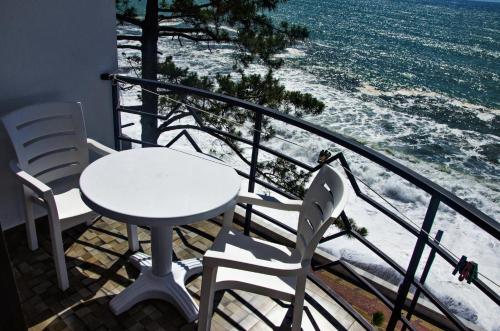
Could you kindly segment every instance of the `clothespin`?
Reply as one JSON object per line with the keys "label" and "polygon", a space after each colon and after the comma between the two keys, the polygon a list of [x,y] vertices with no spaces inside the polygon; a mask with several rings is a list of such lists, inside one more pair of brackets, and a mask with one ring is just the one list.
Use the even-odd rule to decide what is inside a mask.
{"label": "clothespin", "polygon": [[467,258],[466,256],[462,256],[452,273],[454,275],[456,275],[458,271],[459,272],[461,273],[467,262]]}
{"label": "clothespin", "polygon": [[465,279],[469,280],[469,277],[471,273],[472,269],[473,266],[471,262],[468,261],[460,273],[459,277],[459,281],[463,281]]}
{"label": "clothespin", "polygon": [[469,284],[474,281],[477,280],[478,276],[478,264],[474,262],[471,262],[472,266],[472,269],[470,273],[469,274],[469,278],[467,279],[467,283]]}
{"label": "clothespin", "polygon": [[316,161],[320,164],[324,164],[328,159],[331,155],[331,154],[332,153],[327,150],[321,150],[319,154],[318,161]]}
{"label": "clothespin", "polygon": [[464,281],[462,280],[466,279],[468,284],[478,279],[478,264],[472,261],[467,261],[467,257],[466,256],[462,256],[453,271],[452,274],[455,275],[459,272],[459,281]]}

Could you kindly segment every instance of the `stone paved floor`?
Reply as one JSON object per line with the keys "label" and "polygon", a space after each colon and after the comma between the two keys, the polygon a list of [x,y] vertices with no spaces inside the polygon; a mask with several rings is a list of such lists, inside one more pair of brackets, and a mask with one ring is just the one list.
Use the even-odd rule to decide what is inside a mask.
{"label": "stone paved floor", "polygon": [[[41,247],[33,252],[28,250],[23,226],[8,231],[6,235],[27,323],[31,330],[195,330],[195,323],[188,324],[173,306],[166,302],[155,300],[144,301],[120,316],[114,316],[107,306],[111,298],[133,282],[139,272],[128,263],[129,254],[124,224],[103,218],[89,227],[82,225],[66,231],[64,237],[71,288],[63,292],[58,289],[51,254],[51,249],[46,221],[41,220],[37,227]],[[277,330],[286,329],[290,322],[291,309],[288,303],[240,291],[226,291],[217,293],[216,300],[217,306],[212,321],[212,330]],[[360,326],[344,311],[312,283],[308,282],[307,289],[309,296],[304,312],[303,330],[363,330]],[[214,223],[206,221],[193,225],[191,229],[177,228],[174,233],[174,246],[175,258],[182,259],[202,256],[203,252],[211,245],[211,241],[197,233],[199,229],[215,237],[220,227]],[[142,251],[150,253],[149,230],[139,229],[139,236]],[[195,299],[199,300],[201,276],[188,281],[188,288]],[[323,312],[324,317],[316,308]]]}

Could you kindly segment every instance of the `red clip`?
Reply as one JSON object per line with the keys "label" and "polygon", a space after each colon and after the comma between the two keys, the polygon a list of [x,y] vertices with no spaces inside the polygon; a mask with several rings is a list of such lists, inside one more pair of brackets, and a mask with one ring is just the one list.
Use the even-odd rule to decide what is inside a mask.
{"label": "red clip", "polygon": [[459,279],[458,277],[459,281],[463,281],[465,279],[469,279],[469,276],[473,269],[473,263],[469,261],[467,261],[464,267],[460,272]]}

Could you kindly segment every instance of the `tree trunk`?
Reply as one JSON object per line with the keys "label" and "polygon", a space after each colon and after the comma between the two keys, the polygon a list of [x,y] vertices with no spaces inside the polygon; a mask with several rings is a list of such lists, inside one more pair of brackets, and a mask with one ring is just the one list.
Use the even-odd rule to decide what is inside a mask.
{"label": "tree trunk", "polygon": [[[141,51],[142,59],[142,78],[146,79],[157,80],[158,64],[157,52],[159,32],[158,23],[158,0],[148,0],[146,6],[146,11],[144,23],[142,30],[142,47]],[[142,115],[141,119],[142,133],[141,137],[142,141],[157,143],[157,132],[158,120],[154,117]],[[142,111],[153,114],[158,114],[158,96],[142,90]],[[150,87],[145,87],[149,90],[156,92],[156,88]],[[148,147],[144,145],[142,147]]]}

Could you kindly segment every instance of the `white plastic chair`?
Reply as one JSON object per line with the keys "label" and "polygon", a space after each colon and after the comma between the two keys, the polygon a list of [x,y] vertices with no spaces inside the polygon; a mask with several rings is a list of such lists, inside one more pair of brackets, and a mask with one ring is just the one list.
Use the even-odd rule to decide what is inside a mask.
{"label": "white plastic chair", "polygon": [[211,249],[206,252],[203,259],[203,273],[198,330],[210,330],[211,318],[213,308],[214,292],[223,289],[239,289],[292,302],[294,307],[293,313],[292,330],[300,330],[301,325],[307,275],[315,249],[327,229],[343,210],[347,200],[344,181],[337,171],[328,166],[323,166],[316,176],[307,192],[303,201],[276,198],[249,193],[240,194],[238,202],[284,210],[300,212],[295,249],[247,236],[230,229],[231,214],[224,217],[224,224]]}
{"label": "white plastic chair", "polygon": [[[24,194],[24,209],[29,249],[34,250],[38,249],[38,244],[33,209],[33,203],[40,205],[46,209],[48,215],[53,256],[57,275],[58,285],[61,290],[67,289],[69,285],[62,238],[62,231],[85,222],[89,225],[96,214],[81,200],[78,184],[78,177],[89,162],[89,149],[101,156],[117,152],[87,137],[80,103],[71,103],[55,102],[28,106],[14,111],[2,117],[2,121],[11,140],[17,156],[17,161],[10,161],[10,167],[23,186]],[[138,250],[137,230],[135,226],[128,226],[129,249],[133,251]]]}

